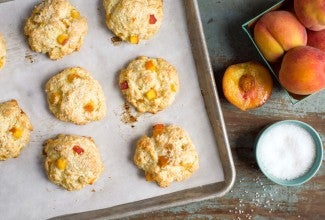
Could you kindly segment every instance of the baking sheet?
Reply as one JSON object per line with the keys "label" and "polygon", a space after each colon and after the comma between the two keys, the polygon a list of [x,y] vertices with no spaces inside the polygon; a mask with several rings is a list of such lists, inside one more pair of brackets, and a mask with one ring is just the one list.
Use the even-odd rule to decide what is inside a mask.
{"label": "baking sheet", "polygon": [[[224,175],[213,131],[211,127],[202,96],[191,48],[186,22],[186,18],[183,1],[179,0],[164,0],[165,15],[162,27],[154,38],[139,45],[122,44],[115,47],[111,42],[112,33],[105,26],[101,0],[71,1],[88,19],[89,31],[81,51],[72,54],[58,61],[52,61],[45,55],[32,52],[29,48],[23,35],[24,20],[30,15],[32,7],[40,1],[29,0],[17,1],[0,4],[0,17],[9,19],[0,19],[1,31],[7,42],[7,63],[5,67],[0,73],[0,101],[15,98],[30,118],[34,127],[30,144],[17,159],[11,159],[0,163],[0,200],[0,212],[4,219],[42,219],[65,214],[80,212],[105,208],[150,198],[196,187],[224,181]],[[191,178],[183,182],[174,183],[169,187],[164,189],[159,187],[155,184],[146,182],[142,172],[135,167],[132,161],[135,142],[141,135],[149,133],[151,126],[156,123],[178,124],[187,130],[196,146],[200,159],[200,168]],[[178,69],[180,81],[180,90],[173,105],[156,115],[144,114],[138,117],[138,121],[132,126],[123,122],[124,107],[124,100],[117,86],[118,71],[130,61],[140,55],[162,57],[170,62]],[[76,192],[68,192],[55,185],[48,180],[43,168],[42,144],[46,139],[57,135],[59,133],[67,133],[94,137],[100,151],[106,169],[100,179],[93,185]],[[48,109],[44,92],[44,85],[49,78],[63,69],[72,66],[81,66],[90,71],[101,84],[107,99],[108,113],[105,119],[82,126],[62,122],[52,116]]]}

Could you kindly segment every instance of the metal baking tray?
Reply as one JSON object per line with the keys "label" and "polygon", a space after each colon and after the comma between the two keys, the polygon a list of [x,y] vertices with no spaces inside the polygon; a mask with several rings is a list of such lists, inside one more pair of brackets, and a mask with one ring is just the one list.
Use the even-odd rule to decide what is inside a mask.
{"label": "metal baking tray", "polygon": [[[56,61],[51,60],[45,55],[31,51],[23,32],[26,19],[35,5],[40,3],[40,0],[27,0],[23,1],[11,1],[0,5],[0,16],[11,19],[0,19],[0,31],[7,42],[7,63],[0,73],[0,102],[15,98],[30,119],[34,128],[29,145],[23,150],[18,158],[0,162],[0,186],[0,201],[0,211],[2,219],[101,219],[120,218],[145,212],[221,196],[228,192],[234,183],[235,171],[214,79],[213,72],[211,68],[198,8],[197,0],[164,0],[165,17],[159,32],[151,39],[136,45],[124,43],[116,45],[111,42],[113,34],[106,28],[102,0],[90,0],[84,1],[70,0],[88,20],[89,30],[81,50]],[[132,159],[135,142],[141,135],[149,133],[150,128],[154,123],[176,124],[184,128],[189,134],[196,147],[200,160],[200,167],[188,180],[173,183],[168,188],[161,188],[154,183],[146,182],[142,172],[134,165]],[[139,114],[131,107],[129,113],[136,117],[137,121],[131,124],[124,121],[125,101],[118,87],[117,77],[122,67],[138,56],[161,57],[172,63],[179,72],[180,89],[173,104],[163,111],[156,114]],[[63,122],[54,117],[48,109],[44,86],[51,77],[65,68],[79,65],[91,72],[102,86],[108,109],[107,115],[104,119],[81,126]],[[49,181],[44,170],[43,142],[47,139],[55,136],[60,133],[89,136],[94,139],[102,156],[105,170],[96,183],[74,192],[67,191]]]}
{"label": "metal baking tray", "polygon": [[224,181],[168,194],[156,197],[134,202],[103,209],[72,214],[56,217],[51,219],[112,219],[121,218],[157,210],[186,204],[223,196],[230,190],[234,183],[236,174],[226,129],[214,78],[213,71],[211,67],[208,51],[202,25],[197,0],[185,0],[184,3],[190,40],[202,95],[204,99],[206,109],[210,122],[212,126],[218,148],[219,154],[224,172]]}

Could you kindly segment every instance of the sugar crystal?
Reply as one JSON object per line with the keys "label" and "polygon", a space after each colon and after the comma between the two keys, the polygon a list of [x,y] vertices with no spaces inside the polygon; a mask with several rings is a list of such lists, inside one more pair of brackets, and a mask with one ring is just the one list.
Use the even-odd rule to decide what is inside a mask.
{"label": "sugar crystal", "polygon": [[281,125],[274,127],[262,136],[260,140],[259,151],[259,159],[266,172],[277,178],[290,180],[302,176],[311,167],[315,157],[315,143],[312,136],[303,128],[297,125],[291,124],[284,125]]}

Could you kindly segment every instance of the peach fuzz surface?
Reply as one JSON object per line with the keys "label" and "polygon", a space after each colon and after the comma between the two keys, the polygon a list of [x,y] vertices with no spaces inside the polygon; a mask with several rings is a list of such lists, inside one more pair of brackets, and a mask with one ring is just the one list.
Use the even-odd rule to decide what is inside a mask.
{"label": "peach fuzz surface", "polygon": [[304,26],[310,30],[317,31],[324,30],[325,28],[325,0],[295,0],[294,3],[294,9],[297,16],[300,21]]}
{"label": "peach fuzz surface", "polygon": [[258,47],[261,51],[264,56],[268,61],[273,62],[278,61],[282,57],[285,52],[292,48],[299,46],[305,46],[307,43],[307,33],[305,28],[297,19],[293,13],[286,11],[272,11],[265,14],[259,19],[255,25],[254,30],[254,39]]}
{"label": "peach fuzz surface", "polygon": [[325,52],[325,30],[321,30],[323,31],[316,31],[318,32],[312,31],[308,31],[307,34],[308,38],[307,41],[307,45],[310,46],[317,48]]}
{"label": "peach fuzz surface", "polygon": [[325,87],[325,53],[319,49],[308,46],[302,46],[291,49],[287,52],[283,58],[281,66],[279,73],[279,79],[281,84],[285,88],[290,92],[300,95],[308,95],[319,91]]}

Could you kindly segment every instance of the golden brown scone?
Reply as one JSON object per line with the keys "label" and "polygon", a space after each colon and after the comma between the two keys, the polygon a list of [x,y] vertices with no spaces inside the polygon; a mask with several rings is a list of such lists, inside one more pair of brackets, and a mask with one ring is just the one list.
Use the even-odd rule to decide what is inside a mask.
{"label": "golden brown scone", "polygon": [[46,83],[45,89],[50,110],[56,117],[62,121],[69,122],[82,125],[94,121],[98,121],[105,117],[106,113],[106,105],[103,91],[98,81],[94,79],[88,71],[80,67],[76,67],[72,68],[68,68],[54,76]]}
{"label": "golden brown scone", "polygon": [[48,139],[45,143],[44,153],[46,157],[45,160],[45,168],[48,178],[54,183],[61,186],[70,191],[73,190],[78,190],[84,187],[88,184],[93,184],[99,177],[104,169],[100,154],[94,141],[92,138],[88,137],[72,135],[65,135],[61,134],[53,139]]}
{"label": "golden brown scone", "polygon": [[121,70],[119,80],[121,90],[126,99],[140,112],[145,112],[156,113],[164,109],[172,104],[179,89],[179,81],[176,68],[165,60],[160,58],[150,58],[141,56],[130,62],[125,69]]}
{"label": "golden brown scone", "polygon": [[18,157],[21,151],[30,141],[30,134],[33,129],[28,117],[22,110],[19,106],[16,100],[11,100],[4,102],[0,103],[0,160],[5,160],[10,158],[14,158]]}
{"label": "golden brown scone", "polygon": [[4,39],[1,33],[0,34],[0,70],[4,67],[6,60],[6,44]]}
{"label": "golden brown scone", "polygon": [[153,137],[143,136],[138,140],[134,157],[134,162],[140,169],[144,170],[147,181],[155,181],[162,187],[168,187],[172,181],[181,181],[190,177],[199,167],[199,159],[195,147],[186,131],[179,127],[174,125],[166,126],[162,124],[156,124],[153,128]]}
{"label": "golden brown scone", "polygon": [[142,40],[146,40],[152,37],[159,29],[162,23],[163,15],[163,0],[103,0],[103,4],[106,12],[106,23],[108,28],[116,35],[123,40],[131,43],[136,44]]}
{"label": "golden brown scone", "polygon": [[44,53],[48,53],[50,59],[59,59],[75,51],[78,51],[83,43],[83,40],[88,30],[87,19],[79,14],[76,8],[72,6],[68,0],[45,0],[34,8],[31,15],[27,20],[24,30],[30,46],[33,51]]}

